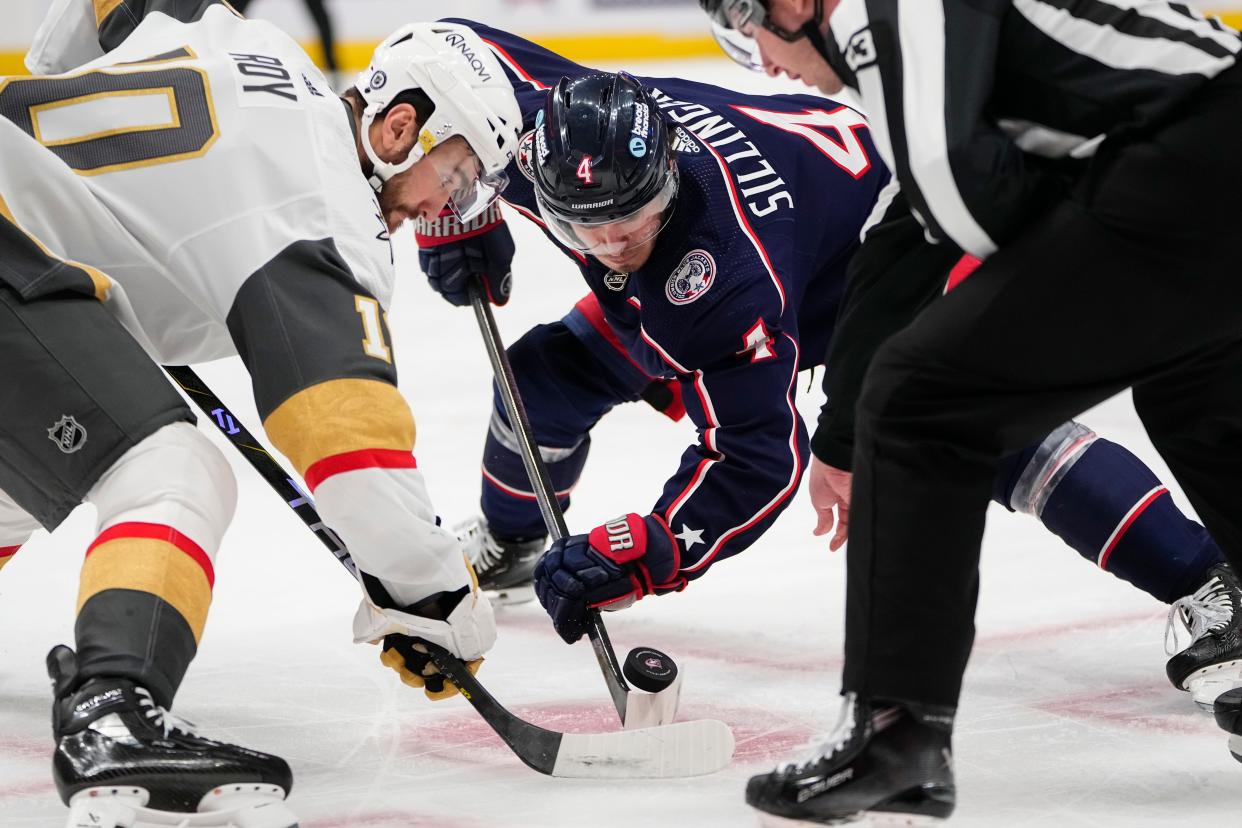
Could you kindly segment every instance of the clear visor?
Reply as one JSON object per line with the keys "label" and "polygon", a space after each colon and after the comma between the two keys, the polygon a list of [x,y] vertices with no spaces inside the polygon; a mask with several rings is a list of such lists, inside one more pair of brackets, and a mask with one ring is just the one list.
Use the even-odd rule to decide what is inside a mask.
{"label": "clear visor", "polygon": [[672,217],[669,208],[675,198],[678,186],[675,172],[668,177],[664,186],[657,196],[635,211],[625,216],[605,221],[562,218],[548,208],[536,187],[536,195],[542,217],[553,234],[562,244],[576,251],[599,258],[614,258],[655,238]]}
{"label": "clear visor", "polygon": [[742,34],[740,30],[736,28],[722,26],[713,20],[712,25],[712,32],[718,44],[722,49],[733,61],[746,68],[753,71],[764,71],[764,65],[758,46],[754,38]]}
{"label": "clear visor", "polygon": [[436,147],[423,158],[423,163],[428,163],[435,171],[449,206],[461,222],[466,223],[483,213],[500,195],[508,184],[508,178],[504,170],[489,174],[483,172],[482,164],[462,136],[454,136]]}
{"label": "clear visor", "polygon": [[711,16],[713,36],[726,54],[737,63],[751,70],[763,71],[763,62],[754,39],[755,30],[763,25],[768,11],[760,0],[722,0],[716,10]]}

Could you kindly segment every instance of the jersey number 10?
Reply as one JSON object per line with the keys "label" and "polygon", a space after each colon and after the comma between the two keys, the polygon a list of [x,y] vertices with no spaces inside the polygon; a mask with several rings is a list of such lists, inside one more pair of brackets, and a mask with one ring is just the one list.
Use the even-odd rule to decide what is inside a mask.
{"label": "jersey number 10", "polygon": [[207,152],[219,134],[206,73],[195,67],[164,67],[123,71],[92,70],[84,73],[56,76],[8,78],[0,86],[0,113],[53,152],[80,175],[92,175],[199,157]]}

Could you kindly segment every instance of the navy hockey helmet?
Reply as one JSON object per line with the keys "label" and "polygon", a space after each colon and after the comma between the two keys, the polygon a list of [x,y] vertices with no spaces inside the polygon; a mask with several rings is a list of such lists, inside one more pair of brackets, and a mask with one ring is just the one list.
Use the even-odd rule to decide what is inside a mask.
{"label": "navy hockey helmet", "polygon": [[664,227],[672,213],[678,186],[678,175],[668,131],[653,100],[634,77],[622,73],[589,75],[573,80],[562,77],[537,115],[533,164],[537,202],[546,224],[562,243],[580,252],[607,257],[649,241]]}

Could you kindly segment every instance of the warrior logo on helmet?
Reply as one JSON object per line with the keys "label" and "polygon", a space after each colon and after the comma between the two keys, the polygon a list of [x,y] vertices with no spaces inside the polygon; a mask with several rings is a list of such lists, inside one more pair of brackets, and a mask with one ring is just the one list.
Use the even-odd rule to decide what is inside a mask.
{"label": "warrior logo on helmet", "polygon": [[666,295],[669,301],[676,305],[683,305],[694,301],[709,290],[714,281],[716,265],[711,255],[705,250],[697,249],[686,254],[668,280],[666,286]]}

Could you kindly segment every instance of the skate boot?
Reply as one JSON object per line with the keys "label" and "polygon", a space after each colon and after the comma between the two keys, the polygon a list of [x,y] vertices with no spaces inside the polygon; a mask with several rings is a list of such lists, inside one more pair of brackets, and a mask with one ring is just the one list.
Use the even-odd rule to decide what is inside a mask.
{"label": "skate boot", "polygon": [[461,542],[478,578],[480,587],[494,603],[505,605],[524,603],[535,599],[532,581],[534,567],[547,547],[546,537],[522,538],[504,538],[493,535],[485,518],[478,516],[455,526],[453,530]]}
{"label": "skate boot", "polygon": [[[1207,581],[1194,594],[1177,600],[1171,605],[1166,630],[1166,652],[1172,655],[1166,666],[1167,675],[1174,687],[1191,692],[1193,700],[1203,709],[1212,711],[1214,699],[1226,691],[1242,685],[1242,590],[1236,575],[1227,563],[1219,563],[1209,569]],[[1183,650],[1176,652],[1178,623],[1190,633],[1190,644]],[[1173,644],[1169,646],[1170,634]]]}
{"label": "skate boot", "polygon": [[71,808],[67,828],[152,828],[171,825],[180,828],[297,828],[297,819],[283,802],[292,784],[290,768],[283,759],[197,736],[192,725],[159,708],[148,691],[125,678],[93,677],[76,689],[77,658],[70,648],[59,645],[48,654],[48,671],[54,683],[53,731],[56,744],[53,760],[53,778],[62,799]]}
{"label": "skate boot", "polygon": [[807,824],[837,825],[868,820],[871,826],[920,826],[937,824],[950,816],[956,803],[951,753],[952,709],[927,706],[872,706],[848,693],[836,731],[812,758],[800,764],[786,764],[767,774],[750,778],[746,792],[746,802],[764,813],[761,823],[768,826]]}
{"label": "skate boot", "polygon": [[1230,734],[1229,743],[1230,751],[1235,760],[1242,762],[1242,687],[1222,693],[1214,702],[1213,708],[1215,720],[1220,727]]}

